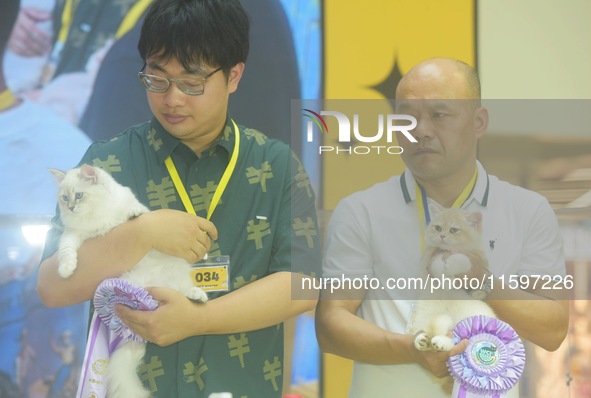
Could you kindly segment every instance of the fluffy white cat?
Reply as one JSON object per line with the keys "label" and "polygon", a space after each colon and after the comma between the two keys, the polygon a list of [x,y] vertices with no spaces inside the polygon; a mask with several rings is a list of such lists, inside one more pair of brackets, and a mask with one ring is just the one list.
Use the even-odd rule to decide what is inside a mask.
{"label": "fluffy white cat", "polygon": [[[61,219],[65,228],[59,245],[59,275],[64,278],[71,276],[77,267],[77,250],[86,239],[104,235],[115,227],[130,219],[149,211],[147,207],[140,203],[129,188],[119,184],[104,170],[86,164],[65,173],[54,169],[50,170],[58,182],[58,197]],[[129,271],[119,277],[142,287],[165,287],[175,289],[190,299],[202,302],[208,301],[206,293],[194,285],[190,276],[190,264],[183,259],[165,254],[156,250],[151,250]],[[131,341],[120,346],[110,358],[107,374],[108,386],[108,396],[112,398],[150,398],[150,392],[144,388],[137,372],[145,354],[145,344]]]}

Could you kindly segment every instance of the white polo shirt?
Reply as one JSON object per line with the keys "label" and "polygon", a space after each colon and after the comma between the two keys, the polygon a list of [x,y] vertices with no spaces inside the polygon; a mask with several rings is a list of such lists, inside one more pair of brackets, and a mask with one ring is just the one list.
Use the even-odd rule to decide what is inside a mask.
{"label": "white polo shirt", "polygon": [[[325,277],[376,278],[381,283],[378,289],[369,289],[358,311],[359,316],[387,330],[397,333],[405,333],[414,301],[404,294],[410,291],[388,289],[384,284],[390,277],[402,282],[420,276],[421,236],[422,232],[415,194],[415,181],[410,171],[406,170],[403,174],[351,195],[340,202],[333,213],[328,226],[323,272]],[[512,185],[486,173],[478,161],[478,175],[475,187],[461,208],[480,211],[483,215],[482,228],[482,244],[489,261],[489,268],[495,276],[506,275],[565,275],[565,266],[559,225],[552,209],[546,199],[537,193]],[[408,397],[445,397],[440,388],[419,364],[383,366],[355,363],[350,396],[355,398]],[[518,396],[514,388],[510,396]]]}

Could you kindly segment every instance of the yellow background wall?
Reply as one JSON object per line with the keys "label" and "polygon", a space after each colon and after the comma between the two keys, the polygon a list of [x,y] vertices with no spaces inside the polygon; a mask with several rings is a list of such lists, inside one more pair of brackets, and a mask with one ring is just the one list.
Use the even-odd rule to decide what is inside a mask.
{"label": "yellow background wall", "polygon": [[[455,57],[473,65],[475,61],[474,7],[473,0],[448,0],[444,1],[422,0],[369,0],[360,2],[355,0],[324,0],[324,91],[326,99],[370,99],[393,98],[398,75],[406,73],[414,64],[431,57],[438,56]],[[323,154],[323,207],[330,210],[345,196],[401,172],[403,166],[398,156],[351,156]]]}
{"label": "yellow background wall", "polygon": [[478,35],[478,69],[482,81],[483,97],[488,98],[513,99],[591,99],[591,22],[591,1],[587,0],[519,0],[479,0],[477,17]]}

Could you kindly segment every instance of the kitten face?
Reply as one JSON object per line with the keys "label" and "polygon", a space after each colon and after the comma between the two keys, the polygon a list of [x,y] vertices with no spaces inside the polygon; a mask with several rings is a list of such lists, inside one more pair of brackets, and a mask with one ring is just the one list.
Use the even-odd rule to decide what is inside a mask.
{"label": "kitten face", "polygon": [[431,211],[431,221],[425,232],[425,241],[426,245],[446,250],[459,247],[467,249],[479,247],[480,243],[480,235],[481,213],[477,212],[469,212],[459,209],[440,209],[442,210]]}
{"label": "kitten face", "polygon": [[62,216],[66,218],[77,216],[84,216],[89,209],[96,208],[97,202],[104,200],[108,200],[99,188],[99,184],[101,184],[100,171],[88,165],[84,165],[79,168],[73,169],[65,173],[55,170],[50,170],[58,182],[58,202]]}
{"label": "kitten face", "polygon": [[65,186],[65,184],[59,189],[59,202],[60,208],[62,212],[67,212],[68,210],[74,213],[79,212],[80,207],[84,202],[86,192],[84,191],[84,187],[72,186]]}

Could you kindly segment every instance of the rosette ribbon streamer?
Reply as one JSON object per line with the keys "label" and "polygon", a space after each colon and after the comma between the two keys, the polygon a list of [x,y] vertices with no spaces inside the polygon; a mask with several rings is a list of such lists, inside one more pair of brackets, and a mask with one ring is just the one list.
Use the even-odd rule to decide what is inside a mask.
{"label": "rosette ribbon streamer", "polygon": [[516,385],[523,371],[525,363],[525,350],[523,344],[514,329],[506,323],[500,320],[485,316],[479,315],[467,318],[459,322],[452,332],[454,345],[463,339],[468,339],[469,343],[464,352],[448,359],[447,366],[456,383],[453,392],[457,391],[456,398],[484,397],[501,398]]}
{"label": "rosette ribbon streamer", "polygon": [[131,341],[139,343],[146,343],[146,341],[127,327],[115,313],[115,304],[124,304],[136,310],[153,311],[158,307],[158,302],[151,297],[145,289],[119,278],[105,279],[96,289],[93,302],[95,307],[88,337],[83,365],[76,397],[84,397],[93,396],[99,398],[106,397],[107,387],[106,372],[111,354],[121,345]]}

